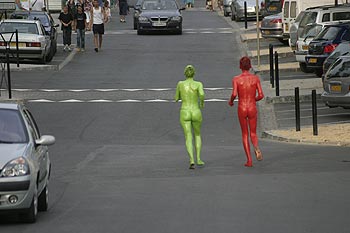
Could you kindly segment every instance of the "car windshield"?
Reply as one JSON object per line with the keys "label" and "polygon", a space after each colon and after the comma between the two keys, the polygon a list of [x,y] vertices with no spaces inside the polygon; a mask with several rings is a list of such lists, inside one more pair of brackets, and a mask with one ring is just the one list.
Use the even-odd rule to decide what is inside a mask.
{"label": "car windshield", "polygon": [[142,6],[142,10],[177,10],[177,6],[175,2],[176,1],[145,1]]}
{"label": "car windshield", "polygon": [[300,38],[307,38],[305,37],[311,38],[316,36],[322,29],[322,25],[307,25],[303,31],[302,29],[302,32],[300,36]]}
{"label": "car windshield", "polygon": [[2,109],[0,109],[0,144],[3,143],[24,143],[28,142],[28,137],[25,129],[23,120],[20,115],[18,111],[14,110]]}
{"label": "car windshield", "polygon": [[34,23],[30,23],[12,22],[3,22],[0,26],[0,32],[13,32],[17,29],[19,33],[35,34],[39,34],[38,33],[37,25]]}
{"label": "car windshield", "polygon": [[32,12],[28,14],[13,14],[11,17],[11,18],[16,19],[25,19],[36,20],[40,20],[40,21],[44,27],[46,27],[50,26],[50,24],[48,16],[44,14],[40,13],[32,13]]}
{"label": "car windshield", "polygon": [[304,16],[303,17],[300,22],[299,27],[304,27],[309,24],[315,23],[317,18],[317,12],[305,12]]}
{"label": "car windshield", "polygon": [[337,37],[338,33],[343,29],[340,27],[327,27],[315,37],[315,40],[325,40],[330,41],[334,40]]}
{"label": "car windshield", "polygon": [[350,60],[348,59],[342,60],[344,59],[339,59],[332,65],[328,72],[328,78],[339,77],[350,77]]}

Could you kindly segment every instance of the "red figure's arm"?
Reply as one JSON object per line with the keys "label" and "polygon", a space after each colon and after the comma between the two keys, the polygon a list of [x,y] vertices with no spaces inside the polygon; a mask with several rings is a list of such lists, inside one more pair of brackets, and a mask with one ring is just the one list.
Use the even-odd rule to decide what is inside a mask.
{"label": "red figure's arm", "polygon": [[264,98],[264,95],[262,89],[261,83],[259,78],[257,78],[257,84],[258,96],[255,97],[255,100],[258,101],[259,101]]}
{"label": "red figure's arm", "polygon": [[232,91],[231,97],[229,101],[229,105],[232,106],[234,105],[234,101],[233,103],[234,100],[237,96],[237,85],[235,81],[235,78],[233,78],[232,83],[233,90]]}

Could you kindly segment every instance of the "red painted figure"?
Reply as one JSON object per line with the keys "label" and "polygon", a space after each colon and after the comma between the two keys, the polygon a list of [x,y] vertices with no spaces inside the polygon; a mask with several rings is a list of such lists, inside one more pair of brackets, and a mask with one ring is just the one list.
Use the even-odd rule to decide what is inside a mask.
{"label": "red painted figure", "polygon": [[244,165],[248,167],[252,167],[252,161],[250,149],[249,138],[249,133],[253,145],[257,160],[260,161],[263,159],[262,154],[259,148],[258,143],[258,139],[256,134],[257,122],[257,113],[256,102],[263,99],[264,95],[262,89],[259,77],[248,72],[250,71],[251,65],[250,59],[247,57],[242,57],[240,60],[240,69],[242,70],[242,74],[236,76],[232,79],[232,83],[233,89],[231,97],[229,101],[229,105],[233,107],[234,99],[238,96],[238,113],[239,121],[241,126],[243,146],[247,157],[247,161]]}

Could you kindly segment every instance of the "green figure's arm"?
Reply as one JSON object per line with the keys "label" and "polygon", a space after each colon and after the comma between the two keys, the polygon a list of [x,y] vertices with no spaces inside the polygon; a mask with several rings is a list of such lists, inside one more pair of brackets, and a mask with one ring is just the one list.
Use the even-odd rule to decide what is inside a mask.
{"label": "green figure's arm", "polygon": [[177,103],[180,99],[181,101],[180,90],[180,83],[179,81],[176,88],[175,100]]}
{"label": "green figure's arm", "polygon": [[198,92],[200,101],[200,105],[199,106],[201,110],[204,106],[204,100],[205,96],[204,92],[203,85],[200,81],[199,83]]}

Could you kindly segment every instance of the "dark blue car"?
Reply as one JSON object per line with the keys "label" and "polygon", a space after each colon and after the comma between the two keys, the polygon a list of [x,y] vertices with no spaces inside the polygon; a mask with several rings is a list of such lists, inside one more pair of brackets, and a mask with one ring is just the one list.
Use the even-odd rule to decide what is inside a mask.
{"label": "dark blue car", "polygon": [[323,73],[323,64],[326,59],[335,49],[339,44],[345,41],[350,41],[350,23],[340,23],[342,24],[330,25],[325,27],[310,43],[309,47],[308,54],[305,59],[308,68],[314,69],[317,76],[321,77]]}

